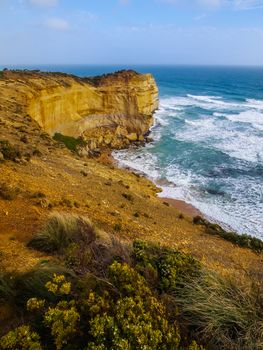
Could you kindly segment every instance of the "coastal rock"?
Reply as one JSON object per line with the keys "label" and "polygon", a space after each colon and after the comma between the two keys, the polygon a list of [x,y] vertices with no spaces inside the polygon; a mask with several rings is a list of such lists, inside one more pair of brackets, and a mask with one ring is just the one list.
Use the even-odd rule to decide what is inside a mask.
{"label": "coastal rock", "polygon": [[[90,149],[103,146],[108,147],[112,144],[118,144],[120,148],[122,143],[124,147],[128,140],[132,142],[147,133],[153,122],[153,113],[158,107],[158,89],[152,74],[139,74],[133,71],[122,71],[94,78],[80,78],[70,75],[59,73],[45,73],[29,71],[8,71],[4,73],[5,80],[4,93],[9,96],[4,96],[9,100],[16,99],[18,107],[36,121],[51,137],[56,133],[76,137],[83,136],[88,142],[92,133],[92,141],[89,145]],[[108,135],[102,134],[101,129],[110,131]]]}

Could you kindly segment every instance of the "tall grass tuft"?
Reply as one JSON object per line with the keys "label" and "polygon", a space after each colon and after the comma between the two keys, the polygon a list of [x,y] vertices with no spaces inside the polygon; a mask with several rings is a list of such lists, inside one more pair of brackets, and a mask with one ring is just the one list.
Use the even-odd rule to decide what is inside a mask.
{"label": "tall grass tuft", "polygon": [[212,272],[207,272],[201,277],[184,282],[183,287],[177,291],[177,301],[182,310],[182,316],[189,326],[193,328],[197,336],[201,337],[207,343],[220,350],[254,350],[263,349],[263,299],[258,286],[254,287],[241,286],[236,282],[223,278]]}
{"label": "tall grass tuft", "polygon": [[75,215],[70,214],[52,213],[47,222],[43,228],[39,233],[34,236],[28,244],[29,247],[42,251],[51,253],[52,252],[62,252],[66,248],[72,243],[82,243],[87,245],[96,239],[96,236],[98,231],[95,226],[91,223],[89,219],[85,218]]}
{"label": "tall grass tuft", "polygon": [[12,300],[15,294],[13,276],[10,274],[1,274],[0,277],[0,302],[3,301],[8,301]]}
{"label": "tall grass tuft", "polygon": [[33,269],[27,272],[18,275],[14,277],[15,299],[17,304],[25,304],[27,300],[33,297],[42,298],[52,301],[54,301],[54,296],[48,292],[45,286],[47,282],[53,279],[54,274],[58,275],[62,275],[66,276],[69,280],[75,280],[75,276],[74,273],[62,266],[56,265],[52,265],[48,264],[43,266],[38,265]]}

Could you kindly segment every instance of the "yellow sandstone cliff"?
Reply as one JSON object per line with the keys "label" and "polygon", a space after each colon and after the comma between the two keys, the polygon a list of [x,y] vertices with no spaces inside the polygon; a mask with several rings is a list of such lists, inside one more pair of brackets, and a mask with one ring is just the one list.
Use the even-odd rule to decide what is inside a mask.
{"label": "yellow sandstone cliff", "polygon": [[69,75],[57,73],[43,73],[28,71],[6,71],[4,75],[4,83],[0,84],[0,93],[4,92],[1,97],[6,97],[10,100],[15,99],[17,104],[29,115],[47,132],[51,135],[58,133],[75,137],[82,136],[88,141],[87,150],[102,146],[116,148],[120,148],[135,140],[143,141],[145,135],[153,123],[153,113],[158,107],[158,89],[152,74],[139,74],[133,71],[121,71],[116,73],[94,78],[80,78]]}

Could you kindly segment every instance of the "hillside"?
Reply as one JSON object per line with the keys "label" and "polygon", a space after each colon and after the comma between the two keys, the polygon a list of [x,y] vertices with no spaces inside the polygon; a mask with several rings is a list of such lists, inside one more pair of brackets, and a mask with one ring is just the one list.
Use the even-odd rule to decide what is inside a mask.
{"label": "hillside", "polygon": [[[216,236],[207,234],[204,225],[193,224],[193,219],[157,197],[159,189],[148,180],[139,175],[117,167],[109,153],[111,148],[128,146],[131,142],[142,141],[153,121],[152,113],[157,107],[157,88],[152,77],[131,72],[124,72],[96,79],[85,79],[54,73],[7,71],[0,77],[0,211],[1,215],[0,230],[0,269],[2,274],[11,273],[23,273],[29,271],[43,261],[56,262],[58,258],[49,252],[41,252],[27,248],[27,244],[41,228],[51,213],[58,212],[74,214],[87,217],[98,227],[128,245],[136,239],[152,242],[190,254],[199,260],[205,268],[209,268],[223,276],[231,276],[248,285],[262,279],[263,254],[246,248],[242,248]],[[64,144],[53,139],[54,132],[77,138],[81,135],[84,145],[74,151],[67,149]],[[13,310],[2,306],[0,325],[3,330],[8,330],[13,322]],[[96,150],[97,158],[91,157],[91,150]],[[101,135],[106,135],[110,141],[106,143],[106,138]]]}

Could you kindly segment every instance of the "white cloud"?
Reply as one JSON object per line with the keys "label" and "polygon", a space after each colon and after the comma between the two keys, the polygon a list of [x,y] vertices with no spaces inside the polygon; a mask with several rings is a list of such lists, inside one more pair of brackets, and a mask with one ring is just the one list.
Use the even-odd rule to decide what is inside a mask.
{"label": "white cloud", "polygon": [[[207,8],[213,9],[224,8],[240,10],[248,10],[260,8],[263,8],[263,0],[190,0],[187,3],[188,6],[195,5],[201,6]],[[169,4],[174,5],[186,5],[186,2],[182,0],[153,0],[156,2]]]}
{"label": "white cloud", "polygon": [[[242,10],[246,10],[259,8],[263,8],[263,0],[234,0],[235,8]],[[230,1],[229,2],[230,4]]]}
{"label": "white cloud", "polygon": [[64,31],[69,29],[69,24],[66,20],[59,18],[49,18],[43,23],[45,27],[52,29],[63,31]]}
{"label": "white cloud", "polygon": [[29,2],[33,5],[45,7],[49,7],[56,6],[58,4],[59,0],[29,0]]}

